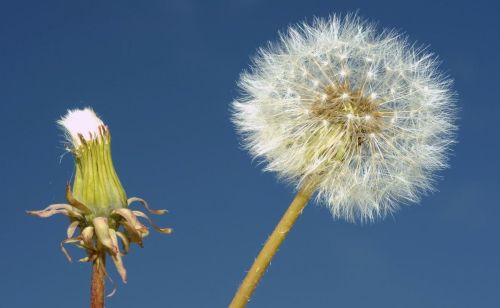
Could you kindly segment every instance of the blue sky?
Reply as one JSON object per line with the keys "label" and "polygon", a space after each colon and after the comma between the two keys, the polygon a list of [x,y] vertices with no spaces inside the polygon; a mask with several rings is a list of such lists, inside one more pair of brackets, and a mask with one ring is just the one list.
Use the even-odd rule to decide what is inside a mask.
{"label": "blue sky", "polygon": [[[0,296],[3,307],[88,307],[90,265],[67,262],[58,247],[65,234],[66,218],[59,217],[43,220],[25,215],[25,209],[40,209],[51,203],[64,201],[64,185],[74,172],[71,155],[63,156],[62,135],[54,123],[69,108],[92,106],[112,129],[114,163],[128,194],[145,197],[153,207],[169,209],[170,214],[156,219],[159,224],[175,228],[174,235],[150,234],[143,250],[135,246],[125,259],[130,281],[125,285],[119,282],[117,294],[107,302],[107,307],[225,307],[260,248],[293,197],[293,188],[277,181],[273,174],[264,173],[243,149],[230,121],[229,103],[240,93],[235,84],[241,71],[247,68],[256,49],[289,25],[318,16],[356,11],[384,27],[396,28],[440,56],[442,70],[454,78],[460,112],[458,140],[451,158],[451,168],[439,174],[438,191],[415,206],[404,207],[394,216],[370,225],[356,225],[333,220],[327,208],[311,202],[271,264],[249,307],[500,307],[500,166],[498,157],[499,73],[498,6],[485,2],[437,1],[197,1],[179,0],[173,1],[21,1],[0,3],[0,111],[2,224],[0,258]],[[111,268],[111,276],[118,281],[118,274]],[[70,250],[75,257],[83,252]]]}

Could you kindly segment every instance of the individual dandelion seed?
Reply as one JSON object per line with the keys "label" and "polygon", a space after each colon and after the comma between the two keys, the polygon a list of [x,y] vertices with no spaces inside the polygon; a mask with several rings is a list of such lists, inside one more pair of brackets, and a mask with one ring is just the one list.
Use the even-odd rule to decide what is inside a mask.
{"label": "individual dandelion seed", "polygon": [[453,141],[456,128],[454,122],[455,109],[453,95],[450,89],[451,81],[438,71],[436,58],[425,50],[413,47],[405,38],[393,31],[377,32],[373,25],[354,15],[343,17],[333,16],[327,19],[315,19],[313,23],[290,27],[277,44],[272,44],[260,50],[250,71],[242,73],[239,84],[244,95],[232,104],[233,121],[243,138],[244,144],[254,157],[264,162],[266,171],[276,172],[280,178],[298,187],[298,194],[262,250],[233,299],[230,307],[241,307],[245,305],[277,249],[312,195],[316,194],[318,202],[327,206],[335,218],[365,222],[393,213],[400,203],[418,202],[420,194],[433,190],[433,173],[446,167],[446,153]]}
{"label": "individual dandelion seed", "polygon": [[[91,290],[91,307],[104,307],[104,279],[107,274],[105,268],[106,255],[110,256],[123,282],[127,280],[126,271],[122,261],[122,256],[128,253],[131,242],[143,247],[143,238],[149,234],[148,228],[139,221],[138,217],[146,219],[154,229],[162,233],[169,234],[173,230],[169,228],[160,228],[143,212],[129,209],[130,205],[135,202],[142,204],[150,213],[160,215],[166,213],[166,210],[154,210],[150,208],[145,200],[137,197],[128,198],[116,173],[111,157],[111,136],[108,128],[95,113],[91,108],[71,110],[57,122],[64,131],[67,141],[67,148],[74,156],[76,168],[72,190],[69,182],[66,187],[66,194],[67,204],[53,204],[41,211],[28,211],[29,214],[44,218],[57,214],[63,214],[69,217],[70,221],[67,231],[67,238],[61,242],[61,249],[70,262],[71,258],[63,245],[68,244],[73,244],[85,250],[87,255],[79,261],[93,263]],[[122,243],[122,251],[118,246],[119,238]],[[78,228],[80,233],[75,236]]]}

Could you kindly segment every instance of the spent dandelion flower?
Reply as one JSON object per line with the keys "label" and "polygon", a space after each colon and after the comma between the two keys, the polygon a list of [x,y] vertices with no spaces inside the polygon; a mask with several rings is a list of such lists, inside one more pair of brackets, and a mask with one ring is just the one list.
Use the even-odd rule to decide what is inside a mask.
{"label": "spent dandelion flower", "polygon": [[416,48],[403,36],[394,31],[378,32],[375,26],[354,15],[344,17],[334,16],[327,19],[315,19],[312,24],[305,23],[291,27],[282,35],[279,42],[260,49],[251,69],[242,74],[239,83],[243,95],[232,104],[233,120],[245,146],[253,156],[264,163],[265,170],[277,173],[279,178],[296,186],[298,190],[297,197],[276,229],[281,236],[279,240],[272,234],[255,263],[232,303],[234,308],[245,304],[277,248],[310,198],[314,193],[318,202],[327,206],[335,218],[362,222],[371,221],[394,212],[400,204],[418,202],[421,194],[433,190],[435,172],[447,166],[446,154],[454,139],[456,127],[454,123],[455,106],[450,79],[439,72],[437,58],[424,48]]}
{"label": "spent dandelion flower", "polygon": [[[169,234],[173,230],[169,228],[160,228],[143,212],[129,208],[134,203],[142,204],[149,213],[160,215],[166,213],[166,210],[152,210],[144,199],[137,197],[128,198],[115,170],[111,156],[111,136],[108,128],[91,108],[71,110],[57,122],[64,132],[66,139],[68,151],[72,153],[75,160],[76,167],[72,188],[69,182],[65,191],[67,203],[53,204],[40,211],[28,211],[28,213],[42,218],[46,218],[56,214],[62,214],[68,217],[70,221],[67,230],[67,236],[60,244],[62,251],[69,261],[73,260],[64,246],[70,243],[85,250],[86,256],[79,261],[93,263],[91,297],[91,307],[102,307],[104,300],[104,278],[107,274],[105,267],[106,254],[110,256],[123,282],[127,281],[127,274],[121,257],[127,254],[132,243],[143,246],[143,240],[149,233],[148,229],[138,218],[144,219],[150,223],[153,228],[162,233]],[[121,250],[118,243],[122,244]]]}

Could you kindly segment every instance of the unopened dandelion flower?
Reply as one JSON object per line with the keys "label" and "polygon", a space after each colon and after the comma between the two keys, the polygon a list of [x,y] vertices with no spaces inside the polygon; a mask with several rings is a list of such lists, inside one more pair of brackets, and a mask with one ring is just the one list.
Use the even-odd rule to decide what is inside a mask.
{"label": "unopened dandelion flower", "polygon": [[257,257],[231,302],[230,308],[243,308],[282,242],[314,192],[320,202],[327,205],[334,217],[354,221],[370,221],[393,212],[401,202],[417,202],[421,193],[432,189],[434,172],[446,166],[446,152],[453,141],[455,128],[453,96],[450,90],[450,81],[438,72],[436,58],[424,50],[412,47],[403,37],[392,31],[377,33],[375,27],[355,16],[341,18],[334,16],[328,19],[316,19],[313,23],[290,27],[277,44],[272,44],[260,50],[250,71],[243,73],[239,83],[243,93],[242,97],[233,103],[233,120],[251,154],[265,163],[267,171],[276,172],[279,177],[296,185],[298,193]]}
{"label": "unopened dandelion flower", "polygon": [[[57,214],[64,214],[70,218],[70,223],[67,230],[67,238],[61,242],[61,249],[71,262],[71,258],[64,247],[65,244],[73,244],[85,250],[87,255],[79,261],[100,262],[100,266],[104,266],[104,262],[99,260],[107,254],[111,257],[123,281],[126,282],[126,271],[122,261],[122,256],[128,252],[131,243],[136,243],[142,247],[144,237],[149,234],[148,228],[139,221],[138,217],[148,220],[155,229],[162,233],[171,233],[171,228],[158,228],[146,214],[140,211],[129,209],[130,205],[135,202],[141,203],[151,214],[164,214],[166,210],[152,210],[143,199],[136,197],[128,198],[115,170],[111,156],[111,136],[108,128],[91,108],[71,110],[57,122],[64,131],[67,141],[67,149],[73,154],[76,165],[73,188],[68,183],[66,187],[66,194],[67,204],[53,204],[40,211],[29,211],[30,214],[45,218]],[[122,241],[122,249],[118,247],[118,241]]]}
{"label": "unopened dandelion flower", "polygon": [[260,50],[251,71],[243,73],[239,82],[244,95],[233,103],[235,125],[244,138],[245,145],[254,156],[263,160],[268,171],[277,172],[280,177],[300,186],[306,183],[314,183],[318,199],[329,207],[335,217],[361,221],[370,220],[393,212],[400,202],[417,202],[421,193],[432,189],[434,172],[446,166],[446,152],[453,140],[455,130],[453,96],[450,90],[450,81],[438,72],[436,58],[422,49],[415,49],[399,34],[388,30],[378,34],[374,26],[356,17],[334,18],[318,19],[311,25],[307,24],[291,27],[279,43]]}

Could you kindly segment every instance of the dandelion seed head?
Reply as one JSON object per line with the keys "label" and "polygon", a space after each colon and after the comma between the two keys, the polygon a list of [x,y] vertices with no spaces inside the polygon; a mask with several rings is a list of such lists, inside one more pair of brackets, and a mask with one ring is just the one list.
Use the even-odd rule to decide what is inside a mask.
{"label": "dandelion seed head", "polygon": [[[317,190],[317,200],[328,206],[334,217],[354,221],[369,221],[394,212],[400,203],[419,202],[419,196],[433,188],[433,174],[446,166],[446,154],[454,139],[455,126],[454,121],[455,107],[449,79],[439,73],[436,58],[424,50],[412,47],[405,38],[393,31],[377,32],[373,25],[356,16],[333,16],[327,19],[317,19],[312,23],[290,27],[277,44],[271,44],[256,56],[251,70],[242,74],[239,85],[243,91],[242,97],[233,103],[233,120],[251,154],[265,163],[265,170],[277,173],[279,177],[298,186],[313,182]],[[293,99],[286,96],[287,89],[292,89],[296,94]],[[290,74],[300,70],[304,74]]]}

